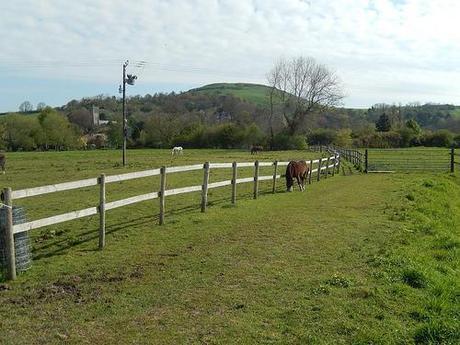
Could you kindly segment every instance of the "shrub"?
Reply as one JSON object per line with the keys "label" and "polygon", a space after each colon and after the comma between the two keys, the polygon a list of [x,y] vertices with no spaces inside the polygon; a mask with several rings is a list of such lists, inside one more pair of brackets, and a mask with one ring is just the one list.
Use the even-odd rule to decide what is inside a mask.
{"label": "shrub", "polygon": [[306,141],[304,137],[300,135],[290,135],[286,133],[280,133],[276,135],[275,135],[273,139],[273,149],[278,150],[296,150],[305,149],[307,148]]}
{"label": "shrub", "polygon": [[453,139],[453,144],[456,148],[460,148],[460,135],[456,135]]}
{"label": "shrub", "polygon": [[307,139],[309,145],[328,145],[333,143],[337,138],[337,132],[333,130],[329,129],[317,129],[308,134]]}
{"label": "shrub", "polygon": [[402,128],[398,131],[400,135],[400,143],[401,147],[417,146],[417,144],[419,141],[418,134],[413,130],[409,128]]}
{"label": "shrub", "polygon": [[394,131],[391,131],[387,132],[377,132],[368,138],[368,145],[369,147],[380,148],[384,148],[401,147],[402,140],[401,135],[399,132]]}
{"label": "shrub", "polygon": [[446,130],[439,130],[435,132],[428,132],[423,135],[421,139],[422,143],[425,146],[438,147],[448,147],[452,146],[454,140],[453,135],[450,131]]}
{"label": "shrub", "polygon": [[226,124],[219,125],[211,129],[210,134],[210,142],[213,147],[220,148],[235,148],[240,147],[244,139],[244,134],[243,130],[236,125],[232,123],[224,123]]}
{"label": "shrub", "polygon": [[334,141],[333,139],[333,144],[340,147],[350,147],[352,144],[352,133],[350,129],[340,129],[336,134]]}

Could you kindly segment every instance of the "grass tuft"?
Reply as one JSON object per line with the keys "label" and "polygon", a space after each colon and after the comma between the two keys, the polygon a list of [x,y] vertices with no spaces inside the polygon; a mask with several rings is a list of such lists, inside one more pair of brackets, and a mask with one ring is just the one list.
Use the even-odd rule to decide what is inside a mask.
{"label": "grass tuft", "polygon": [[458,344],[460,341],[460,326],[448,322],[435,320],[432,320],[426,323],[425,323],[417,328],[414,335],[414,340],[416,344]]}
{"label": "grass tuft", "polygon": [[425,180],[424,182],[423,180],[422,186],[427,187],[425,188],[430,188],[434,186],[434,181],[432,180]]}
{"label": "grass tuft", "polygon": [[327,279],[325,282],[327,285],[335,287],[346,288],[350,287],[351,283],[351,281],[345,277],[338,274],[334,274],[331,278]]}
{"label": "grass tuft", "polygon": [[414,288],[421,289],[419,288],[424,288],[427,286],[427,282],[426,278],[423,273],[418,270],[411,268],[409,269],[405,269],[402,273],[402,280],[408,285]]}
{"label": "grass tuft", "polygon": [[410,193],[406,195],[406,199],[410,201],[414,201],[415,199],[415,198],[414,194]]}

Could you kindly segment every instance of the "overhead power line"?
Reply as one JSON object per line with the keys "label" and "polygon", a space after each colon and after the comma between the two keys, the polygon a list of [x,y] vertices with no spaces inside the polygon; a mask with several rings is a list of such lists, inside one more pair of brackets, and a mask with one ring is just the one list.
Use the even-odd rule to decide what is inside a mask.
{"label": "overhead power line", "polygon": [[[56,68],[85,68],[118,67],[120,63],[121,59],[97,59],[73,61],[67,60],[34,60],[0,59],[0,70],[8,71],[25,69],[30,70],[34,70]],[[248,73],[240,70],[216,69],[194,65],[172,64],[167,64],[159,62],[142,60],[130,60],[133,67],[138,69],[169,72],[184,73],[224,77],[246,78],[260,80],[266,77],[263,75],[257,75],[253,73]]]}

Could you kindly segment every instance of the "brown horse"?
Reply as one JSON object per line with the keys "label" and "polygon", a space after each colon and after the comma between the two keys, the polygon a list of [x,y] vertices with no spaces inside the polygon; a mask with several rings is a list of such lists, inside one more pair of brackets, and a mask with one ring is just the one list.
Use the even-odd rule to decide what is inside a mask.
{"label": "brown horse", "polygon": [[291,193],[294,182],[294,178],[296,179],[299,187],[300,191],[305,191],[305,182],[310,170],[310,166],[304,161],[290,161],[286,169],[286,181],[287,191]]}
{"label": "brown horse", "polygon": [[5,174],[6,155],[4,153],[0,153],[0,167],[2,171],[2,174]]}
{"label": "brown horse", "polygon": [[251,154],[256,154],[261,151],[263,151],[263,146],[254,146],[254,144],[251,148]]}

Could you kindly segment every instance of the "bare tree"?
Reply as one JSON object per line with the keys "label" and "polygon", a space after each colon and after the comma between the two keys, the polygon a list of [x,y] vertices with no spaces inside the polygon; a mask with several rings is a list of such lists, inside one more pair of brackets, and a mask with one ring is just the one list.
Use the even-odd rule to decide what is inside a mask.
{"label": "bare tree", "polygon": [[25,101],[21,103],[19,107],[19,111],[24,112],[29,112],[33,110],[33,106],[29,101]]}
{"label": "bare tree", "polygon": [[46,108],[46,104],[43,102],[39,102],[37,105],[36,109],[39,111],[40,111]]}
{"label": "bare tree", "polygon": [[273,149],[274,141],[274,131],[273,126],[274,114],[274,110],[275,104],[279,90],[279,88],[282,83],[281,79],[285,73],[283,73],[284,67],[284,60],[280,60],[267,75],[268,83],[270,87],[269,94],[269,101],[270,109],[268,121],[270,134],[270,149]]}
{"label": "bare tree", "polygon": [[320,64],[313,58],[300,56],[289,60],[280,59],[269,73],[267,78],[270,84],[271,89],[270,94],[270,116],[273,117],[273,101],[275,96],[279,99],[282,107],[283,116],[287,124],[290,135],[299,132],[308,115],[315,111],[332,106],[338,105],[341,99],[344,97],[340,81],[336,74],[324,65]]}

